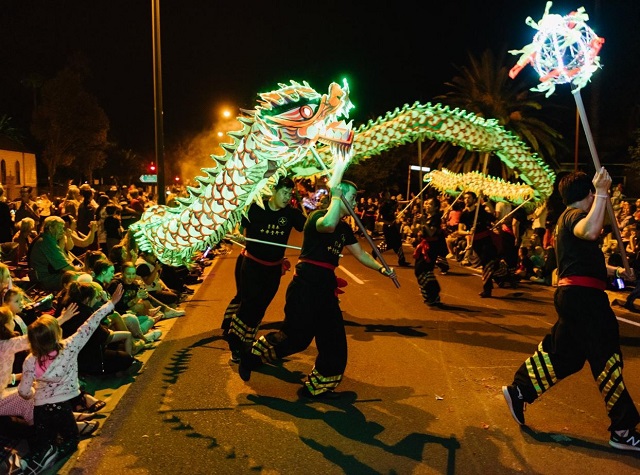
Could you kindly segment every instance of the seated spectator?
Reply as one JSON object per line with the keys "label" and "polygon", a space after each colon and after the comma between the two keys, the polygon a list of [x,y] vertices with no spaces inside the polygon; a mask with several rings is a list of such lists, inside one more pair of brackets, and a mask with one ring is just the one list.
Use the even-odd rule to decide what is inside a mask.
{"label": "seated spectator", "polygon": [[[11,311],[13,318],[13,326],[10,330],[14,332],[18,336],[27,335],[28,327],[28,323],[24,321],[20,314],[24,308],[23,291],[19,288],[14,288],[16,289],[6,290],[2,299],[2,304]],[[13,375],[19,375],[22,370],[22,364],[28,354],[28,350],[15,352],[12,370]]]}
{"label": "seated spectator", "polygon": [[518,250],[518,259],[515,272],[514,273],[516,279],[522,279],[527,280],[534,275],[534,266],[532,261],[529,257],[528,252],[528,248],[521,246]]}
{"label": "seated spectator", "polygon": [[[126,370],[131,367],[134,362],[133,339],[131,333],[127,331],[114,332],[108,328],[107,322],[102,321],[87,343],[78,354],[78,368],[80,373],[99,375],[111,374]],[[99,307],[102,302],[102,296],[96,287],[89,283],[71,282],[66,298],[62,305],[67,306],[74,302],[78,307],[78,313],[61,326],[64,339],[73,334],[93,313],[95,308]],[[124,346],[124,351],[116,348]]]}
{"label": "seated spectator", "polygon": [[8,290],[13,288],[13,285],[11,273],[9,267],[3,263],[0,262],[0,294],[2,294]]}
{"label": "seated spectator", "polygon": [[16,264],[26,259],[30,245],[35,239],[37,235],[35,228],[36,223],[33,219],[28,217],[21,220],[17,225],[18,230],[13,237],[13,242],[18,244],[15,253],[15,264]]}
{"label": "seated spectator", "polygon": [[96,238],[98,223],[94,221],[90,223],[90,231],[86,235],[78,231],[77,226],[77,220],[71,215],[67,214],[60,217],[65,221],[65,233],[64,238],[61,242],[61,246],[64,250],[77,256],[83,254],[87,248],[96,246],[92,246]]}
{"label": "seated spectator", "polygon": [[108,260],[106,255],[101,251],[93,250],[95,251],[88,251],[84,256],[84,263],[83,272],[93,275],[95,265],[97,261],[102,260]]}
{"label": "seated spectator", "polygon": [[[122,284],[125,291],[122,299],[127,304],[121,306],[122,311],[134,312],[137,315],[148,315],[154,318],[155,321],[177,317],[184,316],[186,312],[182,309],[169,307],[161,302],[154,299],[147,291],[144,283],[137,274],[135,265],[129,261],[124,264],[122,268],[122,277],[114,282]],[[157,316],[153,315],[157,312]]]}
{"label": "seated spectator", "polygon": [[[151,330],[156,321],[148,315],[137,315],[126,311],[126,307],[121,307],[125,312],[121,312],[116,308],[117,315],[114,320],[120,317],[126,326],[126,328],[132,335],[134,339],[134,352],[140,351],[146,343],[157,340],[161,336],[161,332]],[[115,270],[113,264],[107,260],[99,260],[94,264],[93,274],[94,282],[100,285],[102,291],[106,293],[102,300],[105,301],[109,299],[109,289],[113,281]],[[117,284],[113,289],[117,288]]]}
{"label": "seated spectator", "polygon": [[162,265],[154,254],[148,251],[141,251],[137,261],[135,262],[137,275],[141,278],[144,283],[149,294],[157,300],[168,306],[175,307],[178,303],[179,299],[179,295],[170,289],[160,278],[160,273],[162,269]]}
{"label": "seated spectator", "polygon": [[530,258],[533,264],[534,271],[534,275],[540,276],[544,267],[545,263],[545,253],[543,247],[540,245],[535,246]]}
{"label": "seated spectator", "polygon": [[61,279],[63,272],[69,270],[78,272],[82,269],[73,265],[70,260],[59,246],[58,243],[64,236],[65,228],[65,222],[62,218],[55,216],[50,216],[45,219],[43,231],[34,241],[28,256],[29,266],[31,267],[30,278],[33,282],[37,282],[43,289],[53,291],[58,291],[62,289]]}

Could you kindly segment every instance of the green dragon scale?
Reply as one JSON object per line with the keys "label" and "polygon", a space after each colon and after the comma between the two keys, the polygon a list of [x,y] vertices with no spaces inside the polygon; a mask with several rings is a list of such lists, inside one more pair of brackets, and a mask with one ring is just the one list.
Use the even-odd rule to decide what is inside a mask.
{"label": "green dragon scale", "polygon": [[[551,169],[519,139],[499,126],[495,120],[482,118],[462,110],[450,110],[447,106],[416,103],[394,111],[353,131],[351,123],[344,122],[353,106],[349,99],[349,88],[345,80],[342,86],[332,83],[327,94],[320,95],[306,83],[292,81],[290,85],[281,84],[279,89],[261,94],[256,109],[237,119],[243,126],[243,130],[228,133],[234,143],[222,145],[225,150],[224,156],[212,156],[217,166],[203,170],[206,176],[196,178],[200,186],[186,188],[190,196],[180,199],[177,207],[157,205],[146,210],[141,219],[130,227],[140,249],[152,251],[164,264],[179,265],[191,262],[195,253],[217,243],[235,227],[252,201],[261,204],[263,197],[270,194],[271,187],[281,177],[287,175],[308,176],[321,172],[322,168],[332,169],[336,159],[356,162],[390,149],[422,138],[451,142],[470,150],[495,154],[508,166],[517,172],[521,180],[534,189],[536,201],[544,199],[552,193],[555,176]],[[324,161],[326,167],[318,167],[317,159]]]}

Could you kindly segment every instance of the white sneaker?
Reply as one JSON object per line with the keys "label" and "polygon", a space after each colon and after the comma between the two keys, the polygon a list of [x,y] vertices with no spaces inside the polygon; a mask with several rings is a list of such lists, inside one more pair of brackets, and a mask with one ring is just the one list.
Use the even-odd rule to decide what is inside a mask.
{"label": "white sneaker", "polygon": [[149,332],[144,335],[146,341],[148,342],[152,342],[156,341],[162,336],[162,332],[159,330],[154,330]]}
{"label": "white sneaker", "polygon": [[180,309],[176,309],[168,308],[164,313],[164,318],[166,319],[184,316],[186,313],[184,310]]}

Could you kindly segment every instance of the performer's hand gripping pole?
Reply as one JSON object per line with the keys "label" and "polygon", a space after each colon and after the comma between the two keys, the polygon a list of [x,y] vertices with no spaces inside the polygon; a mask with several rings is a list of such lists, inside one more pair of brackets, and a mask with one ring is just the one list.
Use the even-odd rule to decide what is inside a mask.
{"label": "performer's hand gripping pole", "polygon": [[[371,247],[373,252],[387,273],[391,273],[391,269],[388,265],[377,247],[358,216],[353,209],[350,204],[342,194],[341,196],[341,200],[352,217],[360,230],[363,234]],[[311,148],[311,151],[317,161],[324,170],[328,171],[326,166],[314,148]],[[399,288],[400,284],[396,276],[391,277],[396,287]]]}
{"label": "performer's hand gripping pole", "polygon": [[[601,165],[595,145],[586,113],[579,89],[575,88],[572,92],[575,100],[591,154],[596,171],[601,170]],[[610,219],[612,230],[618,243],[620,254],[625,272],[630,278],[635,280],[635,276],[629,264],[618,223],[613,208],[610,198],[606,200],[607,213]]]}

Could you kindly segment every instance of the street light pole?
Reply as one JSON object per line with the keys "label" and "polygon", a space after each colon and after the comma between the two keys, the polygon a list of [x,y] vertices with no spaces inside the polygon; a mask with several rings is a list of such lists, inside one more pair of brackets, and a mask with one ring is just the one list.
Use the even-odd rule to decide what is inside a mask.
{"label": "street light pole", "polygon": [[152,33],[153,55],[154,106],[155,146],[155,152],[157,168],[157,188],[158,190],[157,203],[162,205],[166,204],[165,183],[164,148],[163,117],[162,84],[161,49],[160,20],[160,0],[151,0],[152,14]]}

